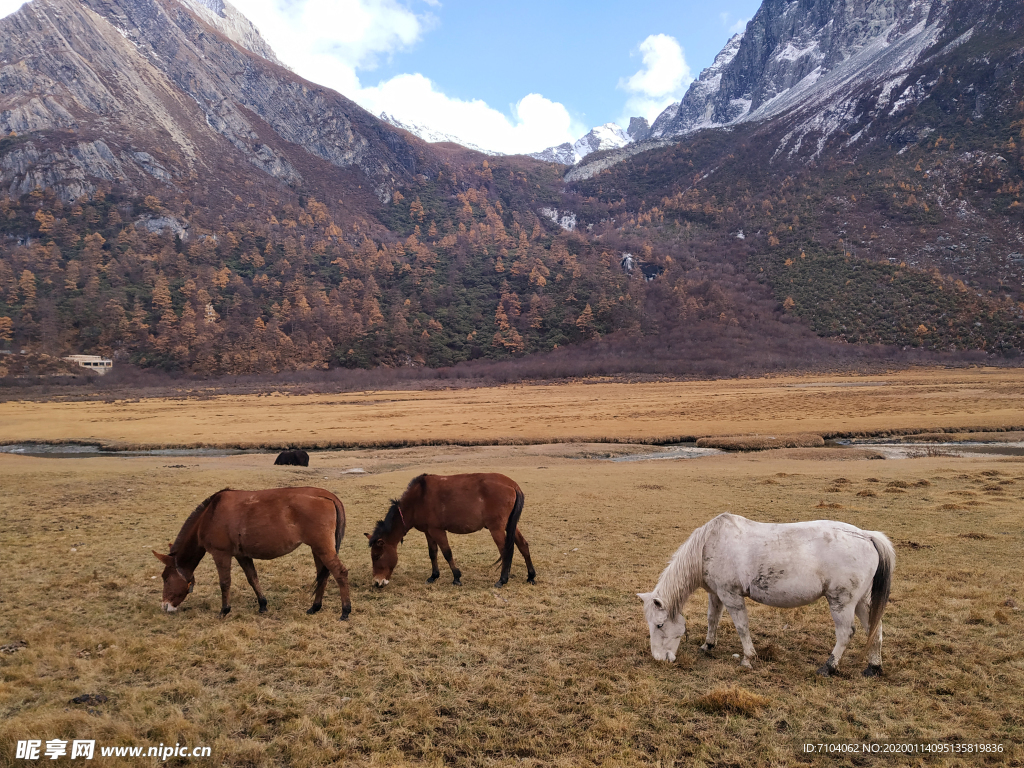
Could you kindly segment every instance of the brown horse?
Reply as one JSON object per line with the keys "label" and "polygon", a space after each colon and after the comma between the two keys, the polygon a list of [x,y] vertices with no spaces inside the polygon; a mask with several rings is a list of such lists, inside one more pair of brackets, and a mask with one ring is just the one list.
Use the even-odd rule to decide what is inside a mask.
{"label": "brown horse", "polygon": [[231,557],[238,561],[258,599],[260,614],[267,611],[267,601],[260,587],[253,559],[274,559],[290,553],[303,543],[311,546],[316,570],[313,605],[306,613],[313,614],[320,610],[328,576],[333,575],[338,584],[342,600],[342,620],[347,619],[351,609],[347,569],[337,556],[345,529],[345,512],[341,501],[331,492],[318,488],[306,487],[248,491],[224,489],[204,500],[186,520],[168,554],[152,553],[164,564],[162,609],[172,613],[191,592],[195,582],[194,570],[208,551],[212,555],[219,575],[222,598],[222,617],[230,612]]}
{"label": "brown horse", "polygon": [[525,497],[518,484],[504,475],[493,473],[441,476],[425,474],[413,479],[400,499],[393,500],[385,518],[378,522],[372,534],[366,534],[370,545],[374,582],[379,588],[388,584],[397,563],[397,546],[409,530],[414,528],[425,533],[433,571],[427,581],[432,584],[440,575],[436,558],[439,546],[452,571],[454,585],[461,585],[461,571],[455,564],[447,538],[447,532],[466,534],[488,528],[499,551],[502,565],[500,578],[495,586],[502,587],[508,580],[515,545],[527,563],[529,583],[533,583],[536,575],[526,541],[517,527]]}

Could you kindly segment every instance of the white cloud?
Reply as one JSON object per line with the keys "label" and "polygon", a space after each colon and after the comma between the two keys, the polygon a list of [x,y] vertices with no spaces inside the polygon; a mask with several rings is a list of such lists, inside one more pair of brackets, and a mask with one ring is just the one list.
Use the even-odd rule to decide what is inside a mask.
{"label": "white cloud", "polygon": [[651,123],[665,107],[681,99],[693,78],[683,50],[675,38],[664,34],[649,35],[639,46],[644,67],[627,79],[620,80],[618,87],[630,93],[625,106],[627,116],[644,116]]}
{"label": "white cloud", "polygon": [[384,110],[403,122],[427,126],[437,131],[454,135],[483,148],[508,153],[533,152],[568,141],[584,132],[577,127],[575,135],[570,115],[565,107],[538,94],[528,94],[512,108],[512,119],[478,99],[466,101],[450,97],[438,90],[432,81],[420,74],[402,74],[369,88],[361,88],[356,100],[376,115]]}
{"label": "white cloud", "polygon": [[[435,83],[420,74],[402,74],[372,86],[365,85],[366,73],[372,72],[382,60],[419,42],[437,21],[430,13],[419,14],[396,0],[234,0],[239,10],[253,21],[281,60],[308,80],[331,87],[378,116],[383,110],[406,123],[412,123],[457,136],[482,148],[508,153],[537,151],[572,139],[586,131],[574,126],[565,107],[538,94],[528,94],[511,108],[512,118],[478,99],[467,101],[447,96]],[[439,0],[424,0],[429,6],[439,7]]]}

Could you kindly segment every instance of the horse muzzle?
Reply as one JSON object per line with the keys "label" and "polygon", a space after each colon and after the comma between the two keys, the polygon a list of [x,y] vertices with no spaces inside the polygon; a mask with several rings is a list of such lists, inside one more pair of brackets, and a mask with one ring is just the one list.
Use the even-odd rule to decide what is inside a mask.
{"label": "horse muzzle", "polygon": [[375,578],[374,583],[378,588],[382,588],[389,583],[389,579],[381,578]]}
{"label": "horse muzzle", "polygon": [[162,610],[168,613],[172,613],[177,611],[179,609],[168,602],[162,602],[161,606]]}

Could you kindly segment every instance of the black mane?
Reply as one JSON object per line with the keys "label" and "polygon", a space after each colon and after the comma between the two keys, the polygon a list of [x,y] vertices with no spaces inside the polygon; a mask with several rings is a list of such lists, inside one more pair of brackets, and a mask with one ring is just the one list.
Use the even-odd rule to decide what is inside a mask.
{"label": "black mane", "polygon": [[370,544],[379,539],[391,533],[394,527],[395,520],[401,518],[401,513],[399,507],[399,500],[395,499],[391,499],[391,505],[384,519],[378,521],[369,539]]}
{"label": "black mane", "polygon": [[389,534],[393,531],[396,519],[402,519],[404,524],[403,515],[399,505],[401,500],[406,499],[413,488],[418,485],[423,486],[425,483],[426,474],[421,474],[410,481],[404,494],[401,499],[391,499],[389,509],[384,519],[378,521],[374,529],[369,538],[369,542],[372,547],[373,542]]}
{"label": "black mane", "polygon": [[186,520],[182,526],[177,537],[171,547],[169,553],[172,557],[178,551],[191,531],[194,523],[220,493],[232,489],[228,488],[224,488],[201,502],[193,511]]}

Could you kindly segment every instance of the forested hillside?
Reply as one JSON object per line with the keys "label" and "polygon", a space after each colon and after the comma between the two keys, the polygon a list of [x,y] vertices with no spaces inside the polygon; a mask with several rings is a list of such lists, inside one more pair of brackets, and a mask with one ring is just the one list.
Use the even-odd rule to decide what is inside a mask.
{"label": "forested hillside", "polygon": [[[202,376],[346,368],[450,366],[466,361],[523,359],[541,352],[571,374],[635,371],[707,375],[749,373],[870,358],[898,361],[924,353],[1012,362],[1024,349],[1024,53],[1020,4],[952,5],[941,37],[902,78],[863,92],[841,126],[798,112],[690,133],[624,156],[598,152],[586,158],[592,173],[522,157],[489,157],[452,145],[430,145],[378,121],[348,101],[226,41],[181,8],[153,0],[119,0],[131,14],[164,21],[140,27],[142,37],[172,25],[192,59],[175,63],[141,55],[97,14],[76,27],[61,9],[73,0],[49,0],[32,11],[114,42],[87,69],[84,41],[75,53],[46,48],[53,77],[65,77],[67,109],[79,115],[77,125],[32,125],[35,79],[3,95],[1,117],[25,125],[0,139],[0,174],[11,181],[0,197],[0,349],[60,355],[91,352],[139,366]],[[113,84],[110,60],[128,56],[138,71],[156,79],[168,66],[166,126],[132,135],[107,130],[108,117],[83,112],[82,77],[62,74],[66,61]],[[208,103],[184,98],[175,85],[191,66],[211,82]],[[38,45],[35,16],[25,11],[9,27]],[[303,126],[290,125],[278,100],[292,97],[308,117]],[[103,98],[124,98],[140,113],[153,107],[137,93],[119,97],[111,84]],[[217,99],[235,99],[231,120],[217,118]],[[249,68],[241,81],[224,75],[223,61]],[[890,106],[895,93],[914,93],[913,100]],[[238,140],[240,118],[250,121],[246,141]]]}

